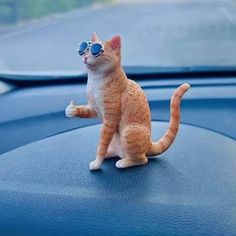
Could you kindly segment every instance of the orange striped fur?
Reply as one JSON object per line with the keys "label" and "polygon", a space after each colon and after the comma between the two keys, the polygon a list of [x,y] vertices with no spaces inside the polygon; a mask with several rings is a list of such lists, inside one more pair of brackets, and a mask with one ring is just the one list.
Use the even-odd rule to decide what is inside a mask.
{"label": "orange striped fur", "polygon": [[[171,110],[171,114],[169,127],[164,135],[158,142],[151,142],[151,119],[149,106],[143,91],[137,83],[127,78],[121,66],[120,50],[121,44],[120,37],[117,36],[112,39],[104,43],[104,53],[100,56],[94,59],[89,52],[82,57],[87,57],[85,61],[88,72],[87,95],[88,93],[88,105],[76,106],[72,101],[66,109],[66,115],[69,117],[75,117],[88,118],[98,116],[103,122],[100,138],[98,146],[96,159],[90,163],[90,170],[99,169],[104,159],[114,156],[118,156],[122,159],[116,162],[116,167],[123,168],[139,165],[145,165],[148,161],[147,156],[154,156],[160,154],[169,148],[173,142],[178,131],[180,119],[180,102],[184,93],[191,87],[186,83],[181,85],[173,94],[170,106]],[[97,42],[101,42],[95,32],[92,37],[92,41]]]}

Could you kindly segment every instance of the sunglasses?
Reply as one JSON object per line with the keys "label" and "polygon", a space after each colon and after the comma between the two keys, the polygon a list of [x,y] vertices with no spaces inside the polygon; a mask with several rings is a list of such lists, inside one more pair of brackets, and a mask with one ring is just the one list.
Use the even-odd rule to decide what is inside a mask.
{"label": "sunglasses", "polygon": [[91,51],[89,52],[95,57],[97,57],[101,55],[104,51],[104,45],[101,43],[94,43],[90,41],[89,42],[83,41],[84,42],[80,42],[78,49],[78,53],[80,56],[84,55],[87,51]]}

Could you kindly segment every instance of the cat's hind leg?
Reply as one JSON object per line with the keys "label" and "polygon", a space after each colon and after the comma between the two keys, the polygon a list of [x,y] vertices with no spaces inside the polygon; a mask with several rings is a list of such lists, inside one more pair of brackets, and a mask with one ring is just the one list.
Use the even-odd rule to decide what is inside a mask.
{"label": "cat's hind leg", "polygon": [[126,168],[134,166],[143,165],[147,164],[148,162],[148,160],[145,154],[145,153],[141,154],[137,154],[133,156],[128,156],[116,162],[116,167],[119,168]]}
{"label": "cat's hind leg", "polygon": [[122,129],[120,133],[121,137],[120,139],[121,141],[121,145],[125,153],[125,157],[117,162],[116,163],[116,167],[119,168],[125,168],[133,166],[142,165],[144,165],[148,163],[148,158],[147,160],[146,153],[148,149],[149,151],[150,145],[150,133],[149,129],[144,126],[140,125],[131,125]]}

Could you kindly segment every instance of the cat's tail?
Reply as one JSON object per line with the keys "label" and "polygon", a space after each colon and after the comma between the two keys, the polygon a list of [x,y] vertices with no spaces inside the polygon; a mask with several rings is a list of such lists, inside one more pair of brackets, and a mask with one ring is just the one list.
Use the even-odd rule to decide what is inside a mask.
{"label": "cat's tail", "polygon": [[182,97],[185,93],[190,87],[189,83],[184,83],[176,89],[172,96],[170,106],[171,111],[171,115],[168,129],[162,138],[156,142],[152,142],[151,148],[149,152],[146,154],[149,156],[155,156],[162,153],[170,147],[174,140],[177,134],[179,126],[180,120],[180,104]]}

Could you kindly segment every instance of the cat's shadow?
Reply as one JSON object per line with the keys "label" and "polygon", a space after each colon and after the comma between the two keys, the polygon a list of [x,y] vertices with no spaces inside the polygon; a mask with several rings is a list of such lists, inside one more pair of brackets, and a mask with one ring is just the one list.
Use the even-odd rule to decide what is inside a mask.
{"label": "cat's shadow", "polygon": [[116,197],[131,197],[135,195],[135,198],[142,199],[154,189],[158,190],[159,188],[164,189],[166,184],[167,186],[169,182],[172,185],[179,178],[179,174],[171,165],[165,158],[149,158],[148,164],[143,166],[139,166],[123,169],[119,169],[114,166],[118,158],[112,158],[104,161],[103,165],[101,170],[97,171],[93,171],[90,176],[94,182],[94,187],[98,192],[102,191],[104,193],[105,191],[107,196],[114,195],[114,193]]}

